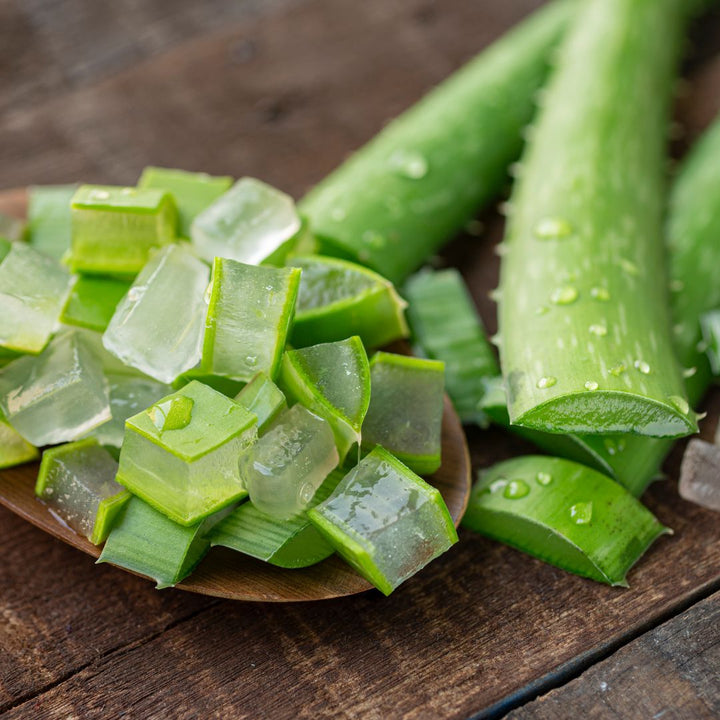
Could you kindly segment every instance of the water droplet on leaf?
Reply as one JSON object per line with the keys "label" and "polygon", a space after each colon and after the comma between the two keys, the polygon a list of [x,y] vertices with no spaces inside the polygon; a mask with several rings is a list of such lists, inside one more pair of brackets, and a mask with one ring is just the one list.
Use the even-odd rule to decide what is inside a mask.
{"label": "water droplet on leaf", "polygon": [[566,238],[573,234],[573,229],[569,222],[561,218],[553,217],[545,218],[539,221],[534,228],[534,232],[537,238],[541,240],[554,240]]}
{"label": "water droplet on leaf", "polygon": [[519,499],[527,496],[530,492],[530,487],[523,479],[515,479],[508,482],[503,493],[504,497],[510,499]]}
{"label": "water droplet on leaf", "polygon": [[598,389],[599,385],[596,381],[586,381],[584,384],[585,389],[589,391],[594,391]]}
{"label": "water droplet on leaf", "polygon": [[546,389],[551,387],[555,385],[557,381],[556,377],[550,376],[546,376],[541,378],[537,381],[537,388],[542,389]]}
{"label": "water droplet on leaf", "polygon": [[647,362],[640,360],[636,360],[634,363],[634,367],[641,373],[646,375],[650,374],[651,370],[650,366]]}
{"label": "water droplet on leaf", "polygon": [[551,474],[546,472],[537,472],[536,479],[537,483],[543,486],[547,486],[547,485],[551,484],[553,479]]}
{"label": "water droplet on leaf", "polygon": [[593,510],[592,502],[579,502],[570,507],[570,515],[574,522],[579,525],[588,524],[591,522]]}
{"label": "water droplet on leaf", "polygon": [[568,305],[574,303],[578,297],[578,290],[572,286],[563,286],[555,289],[551,294],[550,299],[554,304],[563,305]]}

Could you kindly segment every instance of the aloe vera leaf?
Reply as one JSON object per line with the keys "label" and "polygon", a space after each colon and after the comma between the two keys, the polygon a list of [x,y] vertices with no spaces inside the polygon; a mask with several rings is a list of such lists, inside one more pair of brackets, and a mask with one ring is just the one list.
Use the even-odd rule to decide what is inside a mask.
{"label": "aloe vera leaf", "polygon": [[70,249],[72,229],[71,210],[71,200],[76,191],[78,186],[74,184],[67,185],[31,186],[28,192],[28,219],[29,243],[36,249],[60,261]]}
{"label": "aloe vera leaf", "polygon": [[466,224],[481,207],[496,197],[505,182],[507,167],[520,153],[523,129],[535,111],[534,95],[547,76],[548,58],[574,11],[574,3],[555,2],[531,17],[468,64],[386,128],[310,192],[298,205],[320,243],[320,254],[342,257],[364,264],[399,284]]}
{"label": "aloe vera leaf", "polygon": [[663,237],[665,139],[669,104],[686,10],[683,0],[590,0],[579,12],[565,42],[523,161],[521,176],[514,192],[501,270],[499,319],[501,338],[501,364],[506,382],[510,422],[550,432],[597,433],[632,433],[660,437],[678,437],[697,431],[696,415],[690,410],[672,346],[670,314],[666,286],[658,279],[666,277]]}
{"label": "aloe vera leaf", "polygon": [[660,535],[669,532],[648,510],[619,484],[594,470],[569,460],[542,456],[525,456],[499,463],[483,473],[473,488],[463,526],[509,545],[573,573],[615,586],[627,586],[626,576],[629,570]]}
{"label": "aloe vera leaf", "polygon": [[409,302],[408,313],[415,348],[420,355],[443,362],[445,366],[445,387],[462,422],[486,425],[487,419],[478,406],[485,392],[484,380],[496,376],[499,370],[494,352],[485,335],[485,329],[459,272],[452,268],[440,271],[425,271],[412,276],[405,285],[403,292]]}
{"label": "aloe vera leaf", "polygon": [[458,539],[450,514],[439,491],[428,484],[383,448],[377,447],[342,479],[331,495],[324,501],[308,511],[309,519],[341,556],[366,579],[387,595],[435,558],[449,549]]}
{"label": "aloe vera leaf", "polygon": [[[278,566],[286,568],[298,568],[316,564],[333,554],[334,550],[313,525],[304,513],[288,520],[282,521],[261,512],[250,501],[241,505],[213,529],[210,535],[211,544],[224,546]],[[311,508],[327,499],[344,476],[344,470],[335,469],[328,476],[316,492],[311,503]]]}

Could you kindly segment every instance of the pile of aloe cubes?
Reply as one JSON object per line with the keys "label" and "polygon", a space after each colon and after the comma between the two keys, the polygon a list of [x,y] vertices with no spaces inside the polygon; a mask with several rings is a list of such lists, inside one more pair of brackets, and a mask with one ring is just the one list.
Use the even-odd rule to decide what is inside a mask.
{"label": "pile of aloe cubes", "polygon": [[440,493],[420,477],[439,469],[444,370],[442,362],[378,352],[369,361],[367,351],[408,335],[403,301],[387,279],[352,262],[312,254],[312,240],[291,198],[261,181],[147,167],[136,187],[71,186],[31,188],[28,228],[7,221],[0,245],[0,468],[35,459],[44,445],[35,494],[62,523],[103,547],[100,559],[155,579],[158,587],[173,586],[191,573],[212,545],[221,545],[285,568],[307,567],[337,553],[386,595],[457,541],[455,528]]}

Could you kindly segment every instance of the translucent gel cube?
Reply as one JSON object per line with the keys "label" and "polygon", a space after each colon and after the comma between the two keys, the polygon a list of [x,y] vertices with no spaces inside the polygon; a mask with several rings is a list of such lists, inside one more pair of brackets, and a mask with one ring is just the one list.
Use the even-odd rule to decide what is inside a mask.
{"label": "translucent gel cube", "polygon": [[195,366],[200,359],[203,328],[207,306],[204,297],[209,280],[209,268],[182,245],[170,245],[157,252],[142,270],[127,294],[120,302],[103,336],[103,345],[125,363],[164,383],[171,383],[177,376]]}
{"label": "translucent gel cube", "polygon": [[294,237],[300,229],[301,222],[291,197],[256,179],[245,177],[236,182],[234,186],[198,215],[192,223],[190,232],[192,241],[199,255],[210,262],[216,257],[228,258],[249,264],[281,263],[291,248]]}
{"label": "translucent gel cube", "polygon": [[39,456],[38,450],[19,435],[6,420],[0,409],[0,469],[11,467],[37,459]]}
{"label": "translucent gel cube", "polygon": [[54,338],[39,356],[24,356],[11,362],[0,371],[0,406],[12,426],[27,440],[38,447],[77,439],[111,418],[109,400],[108,385],[103,373],[100,361],[80,332],[68,331]]}
{"label": "translucent gel cube", "polygon": [[186,526],[192,524],[247,494],[239,472],[239,458],[257,438],[256,417],[232,400],[202,383],[193,381],[177,392],[164,398],[151,407],[127,420],[117,479],[124,486],[176,522]]}
{"label": "translucent gel cube", "polygon": [[57,261],[24,244],[14,243],[0,265],[0,346],[27,353],[38,353],[45,347],[71,290],[72,279],[66,268]]}
{"label": "translucent gel cube", "polygon": [[307,512],[309,518],[343,557],[362,575],[384,593],[388,594],[457,541],[457,535],[449,513],[439,492],[425,482],[385,450],[377,447],[349,472],[326,501]]}
{"label": "translucent gel cube", "polygon": [[692,439],[689,443],[683,457],[680,474],[679,490],[681,497],[689,501],[720,512],[720,446],[697,439]]}
{"label": "translucent gel cube", "polygon": [[125,430],[125,421],[130,417],[146,409],[171,392],[170,386],[158,382],[150,378],[139,375],[108,373],[106,375],[109,385],[110,408],[112,416],[110,420],[96,428],[90,434],[102,444],[120,448],[123,442]]}
{"label": "translucent gel cube", "polygon": [[316,491],[338,462],[338,455],[332,431],[328,423],[300,405],[296,405],[280,415],[273,425],[242,460],[240,469],[244,479],[252,502],[260,511],[282,519],[289,518],[301,512],[309,506]]}
{"label": "translucent gel cube", "polygon": [[104,541],[119,510],[130,497],[129,493],[115,481],[117,463],[108,452],[92,438],[63,445],[44,451],[35,492],[65,524],[97,545]]}

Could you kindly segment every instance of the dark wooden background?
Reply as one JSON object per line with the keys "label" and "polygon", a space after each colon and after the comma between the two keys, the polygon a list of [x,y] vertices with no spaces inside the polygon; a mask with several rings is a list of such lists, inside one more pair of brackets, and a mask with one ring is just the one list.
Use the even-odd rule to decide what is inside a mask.
{"label": "dark wooden background", "polygon": [[[231,603],[171,590],[156,592],[148,582],[92,561],[0,508],[0,718],[318,718],[467,718],[510,714],[515,718],[707,718],[720,716],[720,516],[681,501],[675,489],[680,447],[667,464],[669,478],[653,485],[644,500],[677,534],[660,540],[630,576],[631,590],[612,589],[576,578],[464,531],[457,547],[386,600],[376,592],[331,602],[284,605]],[[0,188],[77,180],[132,184],[145,164],[156,164],[234,175],[256,175],[298,196],[392,117],[540,3],[534,0],[234,0],[64,0],[0,0]],[[720,13],[698,24],[678,103],[679,153],[709,123],[720,103]],[[447,250],[448,261],[462,264],[488,326],[494,327],[493,309],[486,297],[498,271],[490,243],[502,233],[500,217],[487,212],[485,238],[460,238]],[[525,447],[496,432],[471,431],[469,440],[476,468]],[[710,398],[703,434],[712,435],[720,407],[720,393]]]}

